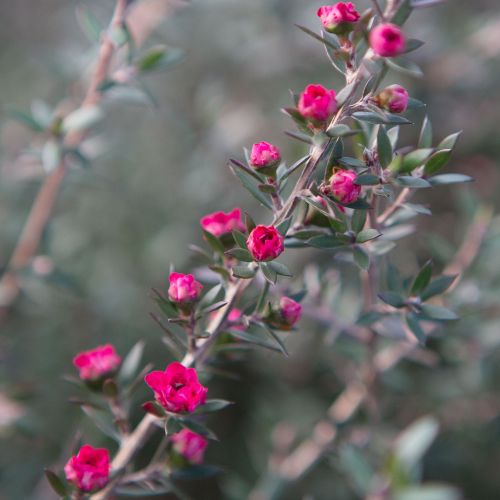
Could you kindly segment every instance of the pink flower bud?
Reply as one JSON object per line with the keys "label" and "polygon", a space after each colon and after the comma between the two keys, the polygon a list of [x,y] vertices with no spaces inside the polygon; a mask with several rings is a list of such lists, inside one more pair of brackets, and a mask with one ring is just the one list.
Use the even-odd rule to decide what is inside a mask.
{"label": "pink flower bud", "polygon": [[187,368],[178,362],[173,362],[167,367],[165,371],[154,371],[145,376],[145,383],[154,391],[154,395],[157,402],[168,411],[176,413],[185,412],[191,413],[199,406],[205,404],[208,389],[199,383],[196,370],[192,368]]}
{"label": "pink flower bud", "polygon": [[370,46],[377,55],[385,57],[393,57],[399,55],[404,51],[406,44],[405,36],[399,27],[390,23],[383,24],[380,24],[371,30],[369,37]]}
{"label": "pink flower bud", "polygon": [[284,251],[284,240],[282,235],[276,230],[274,226],[269,226],[259,225],[253,229],[248,238],[246,243],[249,250],[253,257],[257,261],[269,261],[278,257]]}
{"label": "pink flower bud", "polygon": [[344,204],[349,204],[354,202],[359,198],[361,191],[361,186],[355,184],[354,182],[358,176],[353,170],[339,170],[334,173],[330,179],[330,185],[331,193],[335,199]]}
{"label": "pink flower bud", "polygon": [[254,144],[253,144],[250,156],[250,162],[253,167],[257,169],[273,167],[277,165],[281,161],[281,156],[279,148],[267,142],[264,141]]}
{"label": "pink flower bud", "polygon": [[109,480],[110,462],[108,449],[94,448],[89,445],[83,445],[80,449],[77,455],[71,457],[64,468],[66,479],[82,492],[89,492],[101,489],[105,487]]}
{"label": "pink flower bud", "polygon": [[174,444],[174,450],[184,457],[185,459],[194,464],[201,464],[203,461],[205,450],[208,444],[208,440],[204,437],[186,428],[184,428],[179,432],[171,436],[171,440]]}
{"label": "pink flower bud", "polygon": [[375,100],[380,107],[389,111],[393,113],[403,113],[407,109],[409,97],[408,93],[406,89],[399,85],[395,84],[386,88],[381,92],[378,95]]}
{"label": "pink flower bud", "polygon": [[353,3],[349,2],[339,2],[331,6],[323,6],[318,9],[317,16],[320,17],[322,24],[326,31],[340,35],[345,34],[352,30],[356,22],[360,19],[360,15],[357,11]]}
{"label": "pink flower bud", "polygon": [[246,230],[245,226],[241,219],[241,208],[234,208],[233,210],[227,213],[227,214],[221,211],[206,215],[200,220],[201,228],[217,237],[219,237],[225,234],[230,233],[234,230],[245,232]]}
{"label": "pink flower bud", "polygon": [[107,345],[99,346],[94,349],[79,353],[74,357],[73,362],[74,366],[79,370],[79,375],[82,380],[95,381],[112,374],[116,371],[121,362],[121,358],[116,352],[114,347],[110,344],[105,344]]}
{"label": "pink flower bud", "polygon": [[302,307],[299,303],[288,297],[282,297],[280,300],[280,312],[283,319],[290,327],[294,326],[301,317]]}
{"label": "pink flower bud", "polygon": [[321,85],[312,84],[307,86],[305,90],[301,93],[298,104],[298,110],[303,117],[311,121],[315,124],[323,124],[329,120],[337,110],[336,95],[333,89],[327,90]]}
{"label": "pink flower bud", "polygon": [[193,302],[197,300],[203,287],[202,284],[195,280],[192,274],[185,275],[185,274],[173,272],[171,273],[169,278],[170,286],[168,291],[168,295],[171,301],[181,304]]}

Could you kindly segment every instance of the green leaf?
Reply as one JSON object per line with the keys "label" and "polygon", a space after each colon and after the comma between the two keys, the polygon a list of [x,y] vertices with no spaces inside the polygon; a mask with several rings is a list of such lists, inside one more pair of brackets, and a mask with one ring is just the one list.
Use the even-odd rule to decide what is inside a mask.
{"label": "green leaf", "polygon": [[358,185],[377,185],[380,183],[380,179],[376,175],[370,174],[362,174],[357,176],[354,183]]}
{"label": "green leaf", "polygon": [[408,313],[405,318],[408,326],[410,330],[421,345],[425,347],[426,340],[426,336],[421,327],[418,320],[416,315],[413,313]]}
{"label": "green leaf", "polygon": [[430,261],[426,262],[417,275],[412,285],[410,292],[413,295],[419,295],[421,291],[425,289],[429,283],[431,279],[432,275],[432,262]]}
{"label": "green leaf", "polygon": [[234,266],[232,269],[233,276],[244,279],[250,279],[254,277],[256,273],[256,270],[250,267],[242,265],[243,266]]}
{"label": "green leaf", "polygon": [[437,145],[437,149],[449,149],[453,150],[462,132],[460,131],[459,131],[448,136],[440,142],[438,146]]}
{"label": "green leaf", "polygon": [[425,44],[425,42],[417,39],[407,39],[404,52],[407,53],[414,51],[421,47]]}
{"label": "green leaf", "polygon": [[432,125],[428,116],[425,116],[419,138],[418,147],[421,148],[432,148]]}
{"label": "green leaf", "polygon": [[90,11],[87,6],[81,4],[76,7],[76,16],[81,28],[84,33],[88,38],[90,42],[96,43],[100,41],[101,35],[104,29],[97,18]]}
{"label": "green leaf", "polygon": [[64,498],[68,493],[67,488],[62,479],[54,472],[48,469],[45,469],[45,475],[50,485],[56,494]]}
{"label": "green leaf", "polygon": [[335,51],[336,52],[338,51],[339,47],[335,45],[331,42],[325,38],[309,29],[300,25],[296,24],[297,27],[304,32],[310,36],[314,39],[320,42],[326,46],[327,47]]}
{"label": "green leaf", "polygon": [[234,174],[239,178],[243,185],[262,205],[271,210],[272,210],[272,204],[267,196],[258,189],[258,188],[252,181],[247,174],[243,173],[241,170],[230,167]]}
{"label": "green leaf", "polygon": [[247,238],[242,232],[235,230],[233,231],[232,232],[233,238],[237,246],[242,249],[246,250],[247,248],[246,242]]}
{"label": "green leaf", "polygon": [[334,236],[326,235],[317,236],[307,240],[308,245],[316,248],[323,249],[327,249],[336,248],[340,247],[345,246],[345,242],[338,238]]}
{"label": "green leaf", "polygon": [[[208,478],[221,473],[222,469],[219,467],[212,465],[204,465],[192,464],[187,467],[173,470],[170,474],[174,479],[184,481],[199,480]],[[143,493],[143,498],[150,495],[149,490],[144,495]],[[171,489],[167,490],[171,492]],[[177,493],[175,497],[178,497]]]}
{"label": "green leaf", "polygon": [[114,427],[110,417],[107,413],[100,410],[95,409],[88,405],[82,405],[81,408],[84,412],[96,426],[102,432],[107,436],[111,438],[117,442],[120,442],[121,438],[119,434]]}
{"label": "green leaf", "polygon": [[423,149],[417,149],[409,153],[403,157],[402,164],[399,171],[407,173],[413,171],[417,167],[422,166],[432,153],[434,149],[430,148],[425,148]]}
{"label": "green leaf", "polygon": [[361,247],[357,246],[356,245],[353,249],[353,255],[354,261],[361,269],[366,270],[369,268],[370,263],[370,259],[368,254]]}
{"label": "green leaf", "polygon": [[440,150],[434,153],[427,161],[424,168],[424,175],[432,175],[439,171],[448,161],[450,159],[452,151],[451,149],[446,149],[444,150]]}
{"label": "green leaf", "polygon": [[427,304],[422,304],[421,309],[422,315],[426,318],[433,320],[440,321],[446,321],[457,320],[460,318],[454,312],[444,307]]}
{"label": "green leaf", "polygon": [[253,327],[256,326],[258,327],[274,340],[279,347],[280,352],[283,354],[288,357],[289,355],[288,351],[287,351],[286,347],[280,337],[273,330],[262,323],[256,323],[254,322],[250,328],[249,332],[251,332]]}
{"label": "green leaf", "polygon": [[16,110],[11,110],[7,112],[9,116],[36,132],[40,132],[44,131],[44,126],[40,123],[31,115],[22,111]]}
{"label": "green leaf", "polygon": [[352,216],[351,223],[351,228],[356,234],[361,232],[363,229],[365,225],[367,216],[367,212],[364,210],[355,210]]}
{"label": "green leaf", "polygon": [[252,218],[248,213],[249,212],[245,212],[245,225],[247,229],[247,232],[250,233],[256,226],[256,224]]}
{"label": "green leaf", "polygon": [[293,276],[288,267],[283,264],[276,261],[268,262],[268,266],[273,270],[279,275],[280,275],[288,277],[292,277]]}
{"label": "green leaf", "polygon": [[458,275],[446,276],[445,275],[439,277],[434,280],[421,292],[420,296],[423,301],[427,300],[437,295],[444,293],[453,283],[456,279]]}
{"label": "green leaf", "polygon": [[310,159],[310,155],[307,155],[301,158],[287,169],[280,177],[278,174],[278,183],[280,183],[287,179],[290,175],[294,172]]}
{"label": "green leaf", "polygon": [[398,461],[404,465],[407,471],[418,465],[438,434],[439,428],[438,422],[432,417],[422,417],[412,424],[399,435],[396,441],[394,451]]}
{"label": "green leaf", "polygon": [[233,402],[221,399],[208,399],[205,404],[197,408],[195,414],[201,414],[215,412],[219,411],[229,406],[234,404]]}
{"label": "green leaf", "polygon": [[428,178],[428,180],[431,185],[444,185],[451,184],[472,182],[473,178],[469,176],[462,174],[451,173],[449,174],[442,174],[438,175]]}
{"label": "green leaf", "polygon": [[249,251],[241,248],[232,248],[234,249],[227,250],[224,255],[228,255],[234,257],[239,260],[245,262],[252,262],[253,258]]}
{"label": "green leaf", "polygon": [[363,230],[357,235],[356,239],[356,243],[357,243],[361,244],[379,237],[382,235],[376,229],[368,228]]}
{"label": "green leaf", "polygon": [[245,341],[251,344],[271,350],[275,352],[282,352],[280,347],[256,335],[248,333],[244,331],[236,330],[228,330],[227,332],[232,336]]}
{"label": "green leaf", "polygon": [[423,102],[415,98],[410,97],[408,100],[407,109],[416,109],[425,108],[426,106],[427,105]]}
{"label": "green leaf", "polygon": [[191,430],[212,440],[218,441],[218,439],[214,432],[198,421],[191,418],[183,418],[179,420],[183,427]]}
{"label": "green leaf", "polygon": [[260,264],[260,269],[261,269],[264,276],[267,281],[272,284],[276,284],[277,280],[277,274],[275,270],[268,265],[268,263],[264,262]]}
{"label": "green leaf", "polygon": [[289,217],[286,219],[278,225],[277,224],[276,229],[282,236],[286,236],[286,235],[290,227],[292,221],[292,217]]}
{"label": "green leaf", "polygon": [[405,297],[400,294],[395,292],[388,291],[386,292],[382,292],[378,294],[378,297],[384,302],[396,308],[400,308],[405,306]]}
{"label": "green leaf", "polygon": [[357,168],[366,168],[366,163],[362,160],[356,159],[358,158],[346,157],[342,157],[338,159],[338,163],[345,166]]}
{"label": "green leaf", "polygon": [[402,26],[408,18],[411,13],[412,7],[411,9],[411,4],[410,0],[404,0],[399,6],[395,14],[391,20],[392,23],[397,25]]}
{"label": "green leaf", "polygon": [[137,373],[141,362],[145,346],[145,342],[141,340],[134,345],[129,352],[123,361],[120,370],[118,374],[118,380],[122,383],[127,383],[133,380]]}
{"label": "green leaf", "polygon": [[366,459],[363,453],[358,449],[351,445],[341,446],[340,453],[340,461],[343,471],[352,479],[357,491],[363,498],[369,492],[371,483],[375,473]]}
{"label": "green leaf", "polygon": [[379,161],[383,168],[385,168],[391,163],[393,156],[392,146],[388,136],[384,127],[380,126],[378,130],[377,139],[377,149],[378,153]]}
{"label": "green leaf", "polygon": [[345,124],[338,124],[336,125],[331,126],[326,130],[326,134],[330,137],[341,137],[358,134],[359,132],[360,131],[353,130]]}
{"label": "green leaf", "polygon": [[218,237],[215,236],[211,233],[207,231],[203,230],[203,234],[205,239],[209,245],[216,253],[223,254],[224,252],[224,246]]}
{"label": "green leaf", "polygon": [[401,116],[388,113],[381,114],[370,112],[359,111],[352,114],[352,117],[359,121],[366,122],[372,124],[411,124],[412,122],[405,118]]}
{"label": "green leaf", "polygon": [[[463,497],[459,490],[452,486],[443,484],[425,484],[418,486],[411,486],[394,493],[390,500],[461,500]],[[426,0],[427,2],[439,3],[443,0]]]}
{"label": "green leaf", "polygon": [[431,183],[426,180],[418,177],[408,176],[399,176],[393,180],[394,182],[399,185],[404,187],[408,187],[416,189],[425,188],[431,187]]}
{"label": "green leaf", "polygon": [[419,66],[411,60],[401,57],[397,58],[386,58],[385,63],[392,69],[400,73],[411,76],[419,78],[423,77],[423,72]]}
{"label": "green leaf", "polygon": [[62,125],[62,131],[66,134],[70,132],[75,132],[87,130],[91,128],[99,122],[103,117],[103,113],[99,106],[84,106],[67,115],[63,120]]}
{"label": "green leaf", "polygon": [[181,50],[168,50],[166,46],[157,46],[150,49],[138,62],[137,67],[141,72],[146,72],[160,69],[164,69],[171,64],[180,60],[183,54]]}

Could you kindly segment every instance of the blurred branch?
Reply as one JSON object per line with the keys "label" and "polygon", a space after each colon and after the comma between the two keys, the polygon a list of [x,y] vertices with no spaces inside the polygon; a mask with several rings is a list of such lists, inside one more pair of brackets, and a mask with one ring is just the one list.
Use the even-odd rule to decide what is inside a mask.
{"label": "blurred branch", "polygon": [[[12,253],[4,274],[0,281],[0,317],[5,315],[10,307],[16,299],[20,291],[17,272],[28,265],[37,252],[44,232],[52,215],[59,191],[68,171],[66,164],[62,161],[60,165],[52,172],[46,176],[33,203],[22,231]],[[129,0],[117,0],[108,32],[102,34],[97,61],[89,83],[88,89],[79,108],[94,106],[100,102],[102,95],[98,88],[107,78],[116,48],[114,43],[109,34],[112,29],[121,26],[124,22],[131,3]],[[171,5],[181,3],[174,0],[150,0],[134,6],[127,22],[132,26],[134,35],[142,42],[146,37],[163,19]],[[85,131],[75,131],[66,137],[65,146],[73,147],[78,145],[85,138]],[[149,6],[153,11],[147,16]]]}

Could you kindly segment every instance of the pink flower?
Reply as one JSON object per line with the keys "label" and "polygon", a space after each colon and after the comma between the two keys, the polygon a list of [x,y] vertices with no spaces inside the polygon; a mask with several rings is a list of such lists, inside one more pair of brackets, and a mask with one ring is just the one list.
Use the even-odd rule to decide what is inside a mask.
{"label": "pink flower", "polygon": [[276,230],[274,226],[257,225],[251,232],[247,240],[247,246],[254,259],[257,261],[268,261],[276,258],[284,251],[284,240],[282,235]]}
{"label": "pink flower", "polygon": [[284,320],[290,327],[294,326],[301,317],[302,307],[299,303],[288,297],[282,297],[280,300],[280,311],[282,316]]}
{"label": "pink flower", "polygon": [[110,343],[102,346],[99,346],[94,349],[79,353],[74,357],[73,362],[74,366],[79,370],[79,375],[82,380],[97,380],[105,376],[114,373],[120,364],[121,360],[120,356],[116,353],[115,349]]}
{"label": "pink flower", "polygon": [[170,286],[168,292],[169,297],[172,302],[181,303],[179,304],[193,302],[197,300],[203,287],[202,284],[195,280],[192,274],[187,275],[180,273],[172,272],[169,278]]}
{"label": "pink flower", "polygon": [[276,166],[280,162],[281,158],[281,154],[279,148],[267,142],[264,141],[254,144],[253,144],[250,156],[250,162],[253,167],[257,169]]}
{"label": "pink flower", "polygon": [[349,2],[339,2],[331,6],[323,6],[318,9],[317,16],[320,17],[322,24],[326,31],[338,34],[345,34],[352,30],[354,24],[360,19],[360,15],[357,11],[353,3]]}
{"label": "pink flower", "polygon": [[408,93],[406,89],[399,85],[395,84],[388,87],[378,94],[376,98],[377,104],[381,107],[393,113],[403,113],[407,109],[409,97]]}
{"label": "pink flower", "polygon": [[404,51],[406,44],[405,36],[399,27],[390,23],[383,24],[380,24],[371,30],[369,37],[370,46],[377,55],[385,57],[393,57],[399,55]]}
{"label": "pink flower", "polygon": [[145,376],[145,383],[154,391],[154,396],[158,403],[168,411],[176,413],[183,412],[192,412],[199,406],[205,404],[208,389],[199,383],[196,370],[192,368],[187,368],[178,362],[173,362],[167,367],[165,371],[154,371]]}
{"label": "pink flower", "polygon": [[337,110],[336,95],[333,89],[327,90],[321,85],[312,84],[307,86],[305,90],[301,93],[298,104],[298,110],[303,117],[317,123],[323,123],[329,120]]}
{"label": "pink flower", "polygon": [[230,233],[234,230],[245,232],[246,229],[244,224],[241,219],[241,208],[234,208],[233,210],[227,213],[227,214],[221,211],[206,215],[200,220],[201,228],[217,237],[219,237],[225,234]]}
{"label": "pink flower", "polygon": [[179,432],[171,436],[171,440],[173,441],[175,450],[190,462],[194,464],[202,464],[205,450],[208,444],[208,440],[204,437],[186,428],[184,428]]}
{"label": "pink flower", "polygon": [[356,180],[357,174],[351,170],[339,170],[334,173],[330,179],[330,184],[331,194],[340,202],[344,204],[349,204],[354,202],[359,198],[361,191],[361,186],[355,184],[354,181]]}
{"label": "pink flower", "polygon": [[73,484],[82,492],[88,492],[104,488],[108,482],[109,478],[110,464],[109,453],[107,449],[99,448],[94,448],[89,445],[83,445],[80,449],[77,455],[71,457],[64,468],[67,481]]}

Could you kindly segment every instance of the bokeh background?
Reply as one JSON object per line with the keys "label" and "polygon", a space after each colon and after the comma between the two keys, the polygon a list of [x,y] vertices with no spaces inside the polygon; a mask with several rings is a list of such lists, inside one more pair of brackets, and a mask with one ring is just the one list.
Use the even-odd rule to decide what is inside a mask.
{"label": "bokeh background", "polygon": [[[304,153],[303,146],[282,134],[291,125],[279,109],[289,104],[288,88],[298,91],[312,81],[337,88],[340,83],[323,54],[321,46],[294,27],[294,22],[316,28],[315,10],[322,2],[294,0],[197,0],[183,7],[174,3],[151,41],[183,48],[187,57],[172,71],[146,80],[159,107],[110,101],[96,148],[100,152],[90,169],[76,169],[68,176],[35,264],[23,274],[23,294],[0,328],[0,499],[53,498],[42,482],[43,467],[63,464],[76,429],[82,426],[89,441],[107,445],[90,423],[83,423],[80,410],[66,402],[74,390],[61,376],[74,371],[70,360],[76,352],[111,340],[123,354],[140,338],[147,340],[146,358],[161,368],[171,359],[160,340],[161,333],[147,314],[155,308],[148,294],[152,286],[164,287],[171,263],[181,272],[191,267],[188,243],[201,243],[198,219],[207,212],[241,206],[258,218],[262,213],[226,167],[229,156],[242,156],[242,147],[264,139],[279,145],[290,163]],[[424,460],[423,478],[453,483],[471,500],[498,500],[500,488],[500,313],[498,302],[500,295],[500,219],[495,215],[479,254],[449,301],[464,319],[442,330],[430,344],[425,360],[407,360],[386,374],[379,390],[384,415],[377,432],[388,438],[420,415],[432,413],[441,420],[441,433]],[[427,43],[413,56],[426,73],[422,80],[389,75],[388,83],[402,82],[414,96],[426,102],[436,138],[464,130],[449,170],[474,176],[475,185],[444,187],[417,196],[421,202],[431,204],[435,217],[417,219],[418,229],[390,255],[403,274],[412,272],[431,254],[439,271],[460,246],[476,211],[484,204],[498,210],[498,127],[500,71],[500,12],[497,0],[450,0],[439,7],[416,12],[406,31]],[[207,460],[228,469],[227,474],[194,487],[195,499],[243,499],[265,470],[274,426],[283,420],[295,428],[299,436],[307,434],[342,387],[334,366],[356,356],[355,342],[341,338],[334,343],[325,328],[306,318],[288,342],[292,356],[287,359],[259,352],[230,368],[240,379],[214,378],[211,393],[238,403],[212,423],[222,441],[211,446]],[[4,112],[1,133],[0,232],[0,266],[6,264],[43,174],[38,164],[18,160],[32,138],[25,128],[7,118],[7,109],[29,109],[34,99],[60,106],[65,96],[78,97],[82,90],[81,79],[96,50],[81,31],[74,10],[83,3],[105,24],[112,9],[112,1],[19,0],[0,3],[0,102]],[[336,449],[281,498],[359,499],[340,463]],[[354,318],[359,307],[354,274],[348,270],[326,274],[334,311],[339,309],[344,319]],[[316,264],[321,270],[343,268],[322,253],[291,253],[289,264],[296,269],[306,268],[313,284]],[[413,113],[418,124],[424,112]],[[356,423],[363,429],[363,413]]]}

